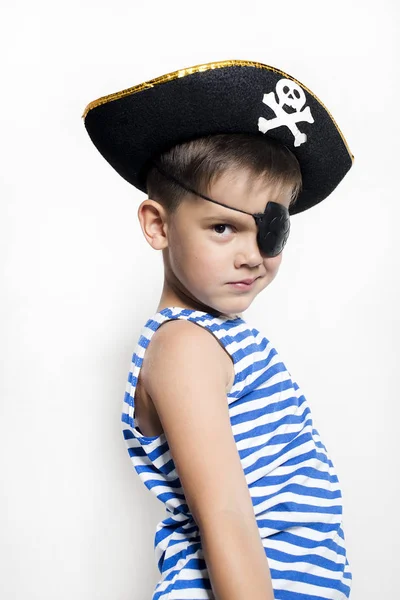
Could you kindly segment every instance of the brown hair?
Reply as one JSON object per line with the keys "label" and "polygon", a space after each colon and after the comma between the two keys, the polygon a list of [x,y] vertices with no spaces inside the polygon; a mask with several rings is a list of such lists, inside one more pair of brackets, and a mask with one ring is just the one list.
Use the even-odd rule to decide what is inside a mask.
{"label": "brown hair", "polygon": [[[242,133],[228,134],[222,133],[198,138],[176,145],[155,158],[163,169],[196,191],[207,194],[212,183],[227,170],[246,169],[256,177],[265,177],[266,183],[287,184],[293,186],[291,206],[294,204],[301,189],[302,181],[300,167],[296,157],[287,147],[277,140],[264,135]],[[170,214],[174,213],[181,203],[190,193],[179,185],[162,175],[155,166],[151,166],[147,174],[147,189],[148,197],[158,201]]]}

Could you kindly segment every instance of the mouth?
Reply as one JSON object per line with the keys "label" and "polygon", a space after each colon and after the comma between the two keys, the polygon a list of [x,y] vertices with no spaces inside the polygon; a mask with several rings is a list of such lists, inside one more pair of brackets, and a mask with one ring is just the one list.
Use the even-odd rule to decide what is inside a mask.
{"label": "mouth", "polygon": [[243,284],[250,285],[258,278],[255,278],[251,279],[246,279],[238,281],[233,282],[229,282],[227,283],[236,284]]}
{"label": "mouth", "polygon": [[257,277],[258,278],[242,280],[240,281],[230,282],[227,284],[238,290],[242,290],[244,291],[249,290],[253,288],[255,284],[255,281],[259,278]]}

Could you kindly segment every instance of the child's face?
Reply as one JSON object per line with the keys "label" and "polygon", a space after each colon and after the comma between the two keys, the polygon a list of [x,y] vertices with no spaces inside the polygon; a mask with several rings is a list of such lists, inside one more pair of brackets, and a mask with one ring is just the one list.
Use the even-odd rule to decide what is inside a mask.
{"label": "child's face", "polygon": [[[167,305],[190,306],[206,311],[210,308],[227,315],[235,315],[246,310],[258,294],[270,284],[277,274],[283,254],[270,258],[262,255],[256,241],[257,231],[256,222],[252,216],[223,207],[201,198],[188,202],[183,201],[170,221],[167,233],[168,245],[164,250],[165,279],[163,295],[167,298]],[[255,178],[246,171],[242,170],[236,173],[225,172],[210,188],[207,194],[214,200],[251,213],[263,212],[268,201],[278,202],[289,208],[292,186],[272,185]],[[239,289],[230,282],[257,278],[251,286]]]}

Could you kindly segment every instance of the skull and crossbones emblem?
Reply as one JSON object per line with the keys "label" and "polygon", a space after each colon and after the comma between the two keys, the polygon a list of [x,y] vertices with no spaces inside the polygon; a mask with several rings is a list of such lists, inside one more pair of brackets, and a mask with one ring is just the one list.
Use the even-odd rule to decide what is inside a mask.
{"label": "skull and crossbones emblem", "polygon": [[[270,119],[260,117],[258,121],[258,127],[261,132],[265,133],[270,130],[282,126],[287,126],[290,130],[294,137],[294,146],[299,146],[307,141],[307,135],[298,129],[297,123],[305,121],[312,124],[314,121],[309,107],[303,108],[306,102],[306,97],[302,88],[293,81],[288,79],[281,79],[277,82],[275,91],[278,98],[277,102],[274,91],[263,95],[263,103],[270,107],[274,112],[277,117]],[[294,110],[293,112],[288,112],[283,108],[286,106]]]}

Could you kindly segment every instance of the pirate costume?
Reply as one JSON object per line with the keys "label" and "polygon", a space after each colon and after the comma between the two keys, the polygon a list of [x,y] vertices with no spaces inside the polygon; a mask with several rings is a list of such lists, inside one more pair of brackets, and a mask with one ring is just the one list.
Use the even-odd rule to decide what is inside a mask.
{"label": "pirate costume", "polygon": [[[160,576],[151,600],[214,599],[202,550],[199,530],[186,502],[164,432],[157,436],[145,436],[138,427],[135,416],[135,391],[146,349],[159,326],[167,320],[184,319],[202,326],[218,339],[232,358],[235,378],[227,399],[233,433],[252,500],[258,527],[268,561],[276,600],[343,600],[349,597],[352,577],[346,554],[342,521],[341,493],[335,469],[313,423],[307,401],[269,340],[241,317],[216,316],[202,311],[172,306],[156,312],[144,325],[131,362],[121,417],[124,437],[134,468],[144,483],[166,506],[167,516],[157,526],[154,544]],[[100,98],[88,104],[83,114],[84,124],[93,143],[106,160],[127,181],[146,194],[146,173],[154,164],[163,174],[186,189],[211,202],[221,203],[193,189],[170,172],[166,172],[157,161],[157,156],[175,145],[199,137],[222,133],[250,133],[270,136],[287,146],[297,158],[302,172],[302,188],[296,201],[289,209],[275,202],[268,202],[263,213],[251,213],[257,224],[257,243],[266,256],[275,256],[282,251],[290,231],[290,216],[309,209],[328,197],[350,169],[354,159],[344,137],[332,116],[315,94],[293,77],[275,68],[258,62],[231,60],[185,68]]]}

